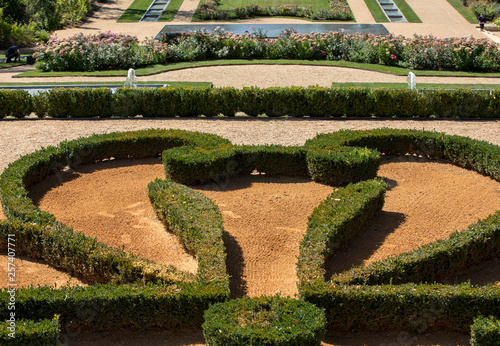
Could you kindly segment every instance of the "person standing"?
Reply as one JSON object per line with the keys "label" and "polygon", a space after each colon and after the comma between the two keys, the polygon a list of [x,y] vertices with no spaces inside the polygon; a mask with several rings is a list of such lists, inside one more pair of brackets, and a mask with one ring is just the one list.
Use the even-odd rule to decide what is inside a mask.
{"label": "person standing", "polygon": [[486,19],[483,13],[482,12],[478,18],[480,29],[482,31],[484,30],[484,26],[486,22]]}
{"label": "person standing", "polygon": [[6,62],[8,63],[12,62],[12,58],[14,58],[14,62],[20,61],[20,50],[18,46],[12,46],[8,48],[5,54],[6,58]]}

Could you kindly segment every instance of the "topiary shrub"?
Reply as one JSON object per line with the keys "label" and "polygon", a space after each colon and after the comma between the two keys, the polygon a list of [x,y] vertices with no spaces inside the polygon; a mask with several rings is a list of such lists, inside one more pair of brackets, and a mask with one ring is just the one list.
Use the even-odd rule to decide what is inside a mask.
{"label": "topiary shrub", "polygon": [[59,345],[60,343],[59,337],[60,329],[59,316],[55,315],[53,319],[44,319],[38,322],[26,319],[15,320],[13,329],[10,320],[3,321],[0,324],[0,344],[16,346],[39,345]]}
{"label": "topiary shrub", "polygon": [[471,341],[470,339],[471,346],[489,346],[498,345],[500,342],[500,321],[492,316],[486,317],[480,316],[474,320],[474,322],[471,327]]}
{"label": "topiary shrub", "polygon": [[246,297],[212,305],[204,314],[205,321],[203,325],[203,332],[207,345],[212,346],[232,345],[259,346],[265,345],[296,346],[320,345],[325,332],[326,320],[323,309],[317,308],[312,304],[299,300],[277,296],[269,297],[264,296],[256,298],[250,298]]}

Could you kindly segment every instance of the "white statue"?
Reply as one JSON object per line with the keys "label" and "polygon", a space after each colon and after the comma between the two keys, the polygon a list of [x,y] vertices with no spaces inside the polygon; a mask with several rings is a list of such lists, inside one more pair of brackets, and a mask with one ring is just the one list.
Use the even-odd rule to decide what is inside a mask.
{"label": "white statue", "polygon": [[413,90],[417,90],[416,87],[416,77],[414,73],[413,72],[409,72],[407,79],[408,85],[408,89]]}
{"label": "white statue", "polygon": [[128,70],[128,74],[125,82],[124,87],[137,87],[137,84],[138,80],[136,76],[135,71],[132,67]]}

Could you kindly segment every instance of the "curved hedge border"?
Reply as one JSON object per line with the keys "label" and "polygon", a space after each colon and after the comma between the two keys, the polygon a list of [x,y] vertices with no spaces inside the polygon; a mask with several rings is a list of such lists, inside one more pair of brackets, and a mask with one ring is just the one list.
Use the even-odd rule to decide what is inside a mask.
{"label": "curved hedge border", "polygon": [[[462,137],[419,131],[381,129],[369,131],[341,131],[334,134],[320,135],[306,143],[305,149],[275,146],[247,147],[236,147],[220,137],[179,131],[144,131],[96,136],[61,144],[24,157],[8,166],[0,178],[0,188],[6,213],[11,220],[0,223],[9,232],[18,219],[39,225],[17,223],[19,228],[42,227],[56,229],[60,225],[53,216],[36,209],[27,196],[26,187],[64,166],[92,162],[106,158],[144,157],[158,154],[168,147],[187,146],[186,156],[193,151],[211,166],[203,155],[228,151],[236,158],[236,173],[247,173],[259,166],[279,173],[280,166],[271,164],[275,155],[298,157],[298,163],[280,171],[304,172],[304,156],[311,152],[342,151],[342,146],[358,146],[376,149],[391,154],[415,153],[431,157],[446,158],[463,167],[470,168],[499,180],[500,147]],[[330,328],[347,330],[354,325],[361,330],[402,329],[414,331],[439,328],[467,331],[474,317],[480,315],[500,317],[500,289],[491,285],[477,288],[466,285],[450,286],[407,283],[403,285],[346,285],[334,281],[324,282],[322,267],[326,254],[343,244],[359,227],[360,220],[354,221],[352,215],[377,212],[381,207],[386,186],[379,179],[347,186],[335,192],[315,210],[308,227],[308,233],[301,247],[299,272],[301,297],[325,309]],[[229,295],[227,275],[222,261],[225,255],[220,252],[220,214],[215,206],[187,188],[169,181],[158,180],[150,185],[150,196],[159,215],[169,227],[185,239],[184,245],[194,251],[204,240],[215,241],[215,250],[206,257],[215,261],[201,266],[217,279],[207,282],[199,272],[195,281],[158,284],[97,285],[85,288],[80,287],[57,290],[47,288],[18,290],[18,306],[23,315],[38,319],[51,318],[54,312],[62,311],[60,320],[71,321],[97,329],[133,326],[138,319],[147,327],[201,326],[203,312],[211,303],[227,300]],[[453,264],[438,273],[443,275],[498,253],[498,241],[491,241],[499,229],[498,212],[471,227],[477,231],[479,241],[450,243],[446,251]],[[430,255],[424,246],[420,250],[428,277],[433,275],[431,269],[442,265],[443,257]],[[312,232],[330,221],[334,210],[345,211],[345,224],[328,226],[328,236],[322,240],[323,232]],[[403,273],[419,261],[409,261],[393,269],[405,283],[411,280],[411,276]],[[152,306],[147,316],[141,314],[146,310],[136,311],[138,305]],[[198,209],[187,211],[182,202],[194,203]],[[206,212],[213,216],[201,221],[197,215]],[[99,311],[89,321],[85,318],[88,311]],[[357,149],[359,153],[367,153],[368,158],[376,151]],[[9,315],[5,308],[0,311],[1,319]],[[9,299],[5,290],[0,293],[2,300]],[[396,279],[390,276],[389,284]],[[162,305],[157,306],[161,295]],[[163,199],[169,195],[170,201]]]}
{"label": "curved hedge border", "polygon": [[[302,275],[300,284],[302,298],[326,309],[329,328],[347,330],[351,327],[371,330],[400,329],[420,332],[427,329],[442,329],[468,331],[473,319],[480,314],[500,317],[500,289],[493,285],[475,288],[467,285],[456,286],[416,284],[408,282],[432,282],[470,266],[498,255],[500,251],[500,210],[462,232],[453,234],[450,238],[426,245],[416,250],[333,276],[331,281],[324,280],[318,258],[324,258],[324,252],[334,251],[338,244],[326,249],[301,245],[300,261],[306,263],[316,263],[317,275]],[[489,143],[456,136],[450,136],[440,133],[410,130],[379,129],[366,131],[342,131],[332,134],[324,134],[306,142],[305,147],[315,149],[331,149],[341,146],[360,146],[376,149],[383,153],[400,155],[413,154],[447,159],[458,165],[500,180],[500,148]],[[305,239],[312,237],[311,243],[320,239],[319,235],[314,235],[309,227]],[[328,222],[324,216],[319,222]]]}
{"label": "curved hedge border", "polygon": [[297,346],[320,345],[325,333],[326,320],[323,309],[318,308],[312,304],[302,301],[289,298],[282,298],[278,296],[270,297],[263,296],[254,299],[246,297],[212,305],[205,313],[205,322],[203,326],[203,332],[207,345],[215,346],[232,345],[251,345],[258,346],[262,345],[273,346]]}
{"label": "curved hedge border", "polygon": [[195,117],[200,116],[211,117],[221,115],[232,117],[239,111],[251,116],[264,114],[270,117],[290,116],[295,117],[365,117],[372,116],[381,117],[496,118],[500,117],[500,88],[489,93],[482,91],[465,89],[449,90],[437,90],[424,93],[406,89],[334,88],[312,86],[307,88],[297,87],[273,87],[264,89],[253,87],[238,89],[228,87],[224,88],[118,88],[114,94],[107,88],[78,88],[72,89],[58,88],[33,96],[22,90],[0,90],[0,119],[9,116],[21,118],[29,115],[33,112],[40,117],[49,116],[55,118],[87,118],[132,117],[139,115],[146,117]]}
{"label": "curved hedge border", "polygon": [[227,288],[229,295],[229,277],[226,270],[225,259],[226,258],[223,237],[224,230],[222,216],[217,206],[206,196],[187,187],[176,183],[171,180],[164,180],[158,179],[148,185],[150,201],[159,219],[163,221],[169,230],[173,232],[188,251],[196,256],[198,264],[197,281],[204,283],[214,282],[223,287]]}
{"label": "curved hedge border", "polygon": [[111,158],[138,158],[158,155],[167,148],[183,145],[196,145],[212,148],[228,141],[217,136],[176,130],[147,130],[143,131],[97,135],[68,142],[62,142],[58,147],[49,147],[25,156],[9,165],[0,176],[0,189],[5,215],[10,219],[29,223],[24,225],[13,220],[0,223],[1,234],[14,233],[23,244],[18,250],[37,259],[43,259],[55,266],[71,273],[82,276],[91,281],[104,282],[112,281],[116,282],[151,281],[160,280],[167,283],[194,280],[193,275],[182,272],[170,266],[159,265],[151,261],[139,258],[120,250],[111,248],[79,233],[74,232],[68,227],[57,221],[53,215],[37,208],[28,196],[27,188],[51,174],[57,174],[58,170],[67,166],[72,167]]}

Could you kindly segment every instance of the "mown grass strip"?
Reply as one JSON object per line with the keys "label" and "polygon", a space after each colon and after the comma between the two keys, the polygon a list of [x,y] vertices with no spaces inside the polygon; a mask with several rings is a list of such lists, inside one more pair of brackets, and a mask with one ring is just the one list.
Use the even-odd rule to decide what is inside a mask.
{"label": "mown grass strip", "polygon": [[179,9],[183,1],[184,0],[170,0],[169,4],[168,4],[166,9],[163,12],[158,21],[163,22],[172,21]]}
{"label": "mown grass strip", "polygon": [[[71,82],[53,82],[49,83],[45,82],[19,83],[8,82],[0,84],[0,90],[4,86],[42,86],[67,85],[76,85],[80,86],[91,85],[100,85],[104,86],[111,85],[119,85],[123,83],[119,82],[77,82],[79,83]],[[201,88],[212,87],[213,84],[210,82],[184,82],[152,81],[146,82],[141,82],[137,85],[167,85],[170,87],[186,87]]]}
{"label": "mown grass strip", "polygon": [[385,14],[385,13],[380,6],[377,0],[365,0],[366,5],[370,11],[373,17],[377,23],[384,22],[390,22]]}
{"label": "mown grass strip", "polygon": [[136,22],[140,21],[140,20],[151,4],[152,0],[135,0],[127,9],[118,20],[117,22]]}
{"label": "mown grass strip", "polygon": [[413,10],[407,3],[405,0],[393,0],[396,5],[402,13],[409,23],[422,23],[421,19],[418,16]]}
{"label": "mown grass strip", "polygon": [[468,7],[467,7],[463,5],[461,0],[447,0],[468,22],[472,24],[477,24],[478,22],[477,18],[475,16]]}
{"label": "mown grass strip", "polygon": [[[352,68],[375,71],[402,76],[406,76],[411,71],[418,76],[438,76],[461,77],[479,77],[484,78],[493,77],[497,78],[500,77],[500,73],[486,73],[455,71],[412,70],[404,68],[380,65],[342,61],[331,61],[319,60],[315,61],[309,60],[293,60],[285,59],[269,60],[265,59],[259,60],[243,60],[236,59],[232,60],[217,60],[186,62],[175,63],[164,65],[155,65],[143,68],[139,68],[135,70],[137,76],[153,75],[165,72],[189,68],[213,66],[248,65],[301,65],[324,66],[332,66]],[[88,72],[70,72],[66,71],[56,72],[43,72],[38,70],[34,70],[13,76],[13,78],[40,77],[84,76],[127,76],[128,70],[112,70]]]}

